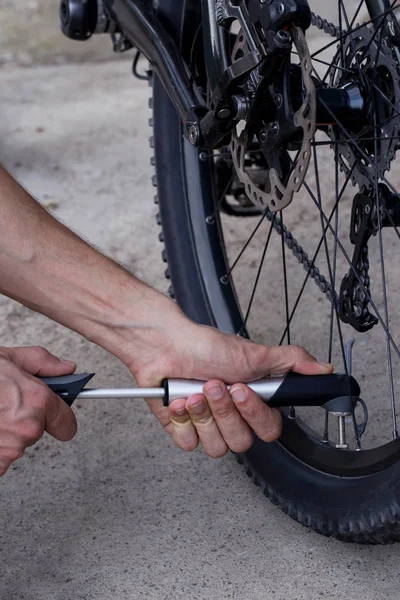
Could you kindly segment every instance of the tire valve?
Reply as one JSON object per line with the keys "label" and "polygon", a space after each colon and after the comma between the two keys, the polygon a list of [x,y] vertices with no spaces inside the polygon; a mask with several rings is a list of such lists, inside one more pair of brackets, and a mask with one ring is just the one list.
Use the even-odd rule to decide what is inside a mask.
{"label": "tire valve", "polygon": [[338,425],[339,443],[335,445],[337,449],[348,449],[349,446],[346,442],[346,425],[345,421],[346,415],[342,415],[338,416]]}

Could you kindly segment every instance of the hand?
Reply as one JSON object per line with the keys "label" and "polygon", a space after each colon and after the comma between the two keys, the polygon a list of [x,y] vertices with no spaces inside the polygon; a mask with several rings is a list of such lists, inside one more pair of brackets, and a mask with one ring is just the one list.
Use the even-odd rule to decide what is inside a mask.
{"label": "hand", "polygon": [[60,441],[68,441],[75,435],[77,426],[74,414],[68,406],[42,382],[33,376],[58,376],[72,373],[75,369],[75,364],[70,361],[62,361],[43,348],[38,347],[16,348],[8,348],[0,347],[0,476],[4,475],[11,464],[23,456],[25,449],[39,440],[45,431]]}
{"label": "hand", "polygon": [[[333,369],[331,365],[321,364],[305,350],[299,347],[269,347],[256,344],[236,336],[226,334],[212,328],[196,325],[183,318],[179,324],[171,327],[168,342],[163,342],[161,337],[153,346],[150,355],[144,352],[142,357],[135,361],[132,371],[140,386],[158,385],[163,378],[170,377],[207,380],[203,392],[186,399],[175,400],[168,408],[163,407],[160,400],[149,400],[150,408],[173,438],[177,446],[185,450],[194,450],[201,442],[206,453],[212,457],[221,457],[230,449],[235,452],[244,452],[252,446],[254,431],[263,441],[272,442],[280,436],[282,424],[280,410],[268,407],[244,382],[249,382],[268,375],[282,375],[290,371],[308,375],[329,374]],[[225,384],[234,384],[229,392]]]}

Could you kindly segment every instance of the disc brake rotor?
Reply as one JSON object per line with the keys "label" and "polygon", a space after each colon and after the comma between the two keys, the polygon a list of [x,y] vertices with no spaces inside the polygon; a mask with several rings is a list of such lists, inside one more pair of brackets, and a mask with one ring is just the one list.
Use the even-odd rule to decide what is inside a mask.
{"label": "disc brake rotor", "polygon": [[[246,152],[255,135],[247,122],[241,133],[234,129],[232,136],[231,148],[234,165],[238,178],[244,186],[247,195],[253,204],[261,209],[269,208],[274,211],[282,210],[290,204],[295,193],[299,191],[307,172],[311,156],[311,141],[315,133],[316,125],[316,94],[315,87],[312,77],[312,61],[306,40],[303,31],[296,26],[291,30],[292,40],[299,57],[299,65],[301,72],[301,92],[302,98],[300,107],[294,110],[292,117],[293,125],[301,138],[296,157],[292,162],[288,154],[286,144],[288,140],[281,138],[275,146],[273,164],[271,158],[266,157],[267,166],[265,183],[262,187],[253,181],[246,169]],[[246,85],[248,93],[254,96],[259,83],[262,78],[259,73],[253,71]],[[233,59],[240,52],[245,53],[247,47],[245,37],[239,33],[233,51]],[[286,160],[286,168],[280,168],[280,153],[281,149]],[[279,134],[272,126],[269,130],[271,134],[279,138]],[[264,120],[269,118],[266,114]]]}

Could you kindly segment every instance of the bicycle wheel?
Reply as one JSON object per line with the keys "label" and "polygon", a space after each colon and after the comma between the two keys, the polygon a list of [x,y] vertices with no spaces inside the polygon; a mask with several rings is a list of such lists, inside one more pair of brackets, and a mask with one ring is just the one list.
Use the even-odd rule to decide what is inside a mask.
{"label": "bicycle wheel", "polygon": [[[288,207],[275,213],[273,205],[262,204],[263,193],[270,193],[270,155],[263,151],[262,130],[272,123],[240,123],[231,144],[211,154],[195,149],[184,139],[180,120],[157,78],[153,83],[153,114],[156,178],[164,261],[169,264],[165,275],[171,279],[171,292],[190,319],[269,344],[292,343],[303,345],[321,359],[333,361],[337,371],[351,371],[360,383],[365,404],[350,415],[333,416],[319,408],[283,412],[284,430],[280,441],[269,445],[256,438],[253,447],[239,458],[254,481],[272,501],[293,518],[320,533],[348,541],[382,543],[400,539],[400,442],[397,431],[397,415],[400,355],[397,343],[400,325],[395,251],[400,243],[400,206],[394,166],[400,131],[400,56],[388,37],[389,12],[372,20],[364,10],[364,2],[337,1],[335,25],[313,14],[313,26],[307,33],[312,62],[312,80],[318,91],[316,131],[310,143],[310,165],[300,190]],[[192,71],[204,80],[204,56],[198,3],[164,0],[160,4],[160,14],[179,43]],[[282,181],[288,181],[303,144],[297,135],[283,138],[276,165]],[[304,92],[301,67],[294,48],[288,69],[297,107]],[[229,38],[233,60],[235,52],[247,53],[233,24]],[[348,98],[347,108],[332,109],[332,95]],[[254,127],[245,145],[239,128]],[[239,144],[244,161],[233,160]],[[251,183],[253,198],[246,187],[248,177]],[[353,358],[349,360],[354,337]]]}

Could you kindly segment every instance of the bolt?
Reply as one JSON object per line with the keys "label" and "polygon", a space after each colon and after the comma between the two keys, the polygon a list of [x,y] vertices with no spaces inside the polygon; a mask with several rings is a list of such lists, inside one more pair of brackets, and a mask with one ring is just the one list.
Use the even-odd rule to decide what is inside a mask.
{"label": "bolt", "polygon": [[287,42],[291,39],[291,37],[288,31],[284,30],[279,30],[278,33],[278,35],[282,41]]}
{"label": "bolt", "polygon": [[231,114],[229,109],[227,108],[223,108],[218,111],[217,115],[219,119],[225,119],[229,118],[230,114]]}
{"label": "bolt", "polygon": [[272,123],[272,124],[270,128],[270,131],[272,135],[277,136],[279,133],[280,127],[279,129],[279,124],[276,122]]}
{"label": "bolt", "polygon": [[371,210],[371,206],[369,205],[365,205],[365,206],[364,210],[365,214],[369,214]]}
{"label": "bolt", "polygon": [[262,129],[260,133],[260,141],[263,143],[265,143],[267,139],[268,135],[265,129]]}
{"label": "bolt", "polygon": [[194,145],[197,143],[198,137],[198,133],[197,129],[195,125],[191,125],[189,128],[189,140],[192,145]]}
{"label": "bolt", "polygon": [[208,158],[208,154],[206,152],[202,151],[199,155],[199,159],[202,161],[206,161]]}
{"label": "bolt", "polygon": [[[227,285],[229,281],[228,277],[229,276],[225,275],[221,277],[220,280],[223,285]],[[239,334],[237,335],[240,335],[240,331]]]}
{"label": "bolt", "polygon": [[275,103],[278,108],[282,106],[282,96],[281,94],[277,94],[275,97]]}
{"label": "bolt", "polygon": [[261,4],[265,4],[266,2],[266,0],[259,0]]}
{"label": "bolt", "polygon": [[215,220],[214,219],[214,215],[211,215],[206,217],[206,223],[210,225],[213,225]]}
{"label": "bolt", "polygon": [[280,3],[277,8],[278,14],[281,15],[285,12],[285,8],[283,4],[281,3]]}

